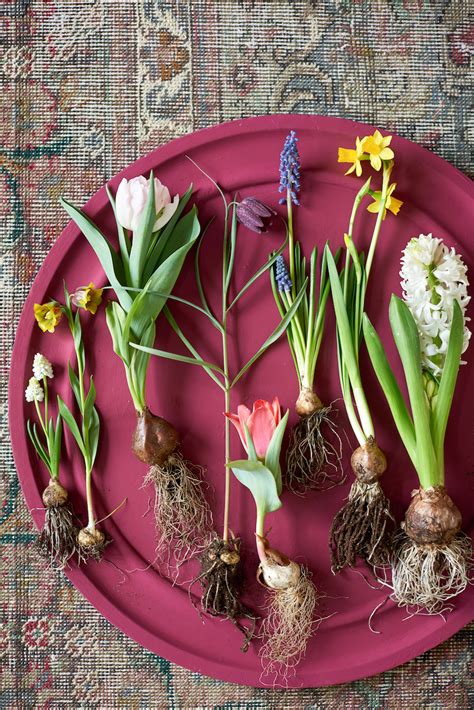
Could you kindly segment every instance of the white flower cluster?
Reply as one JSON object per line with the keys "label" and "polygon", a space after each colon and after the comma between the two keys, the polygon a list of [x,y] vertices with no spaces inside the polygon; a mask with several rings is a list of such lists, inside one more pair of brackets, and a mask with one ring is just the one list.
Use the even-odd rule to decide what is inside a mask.
{"label": "white flower cluster", "polygon": [[37,380],[41,380],[43,376],[50,378],[53,378],[53,370],[51,362],[43,355],[41,353],[37,353],[34,357],[33,364],[33,372],[34,376]]}
{"label": "white flower cluster", "polygon": [[[467,295],[468,280],[467,275],[467,268],[462,259],[453,248],[449,249],[439,238],[422,234],[415,238],[411,239],[404,251],[401,261],[402,267],[400,273],[404,298],[417,324],[419,332],[423,363],[434,375],[439,375],[442,371],[449,340],[452,321],[454,300],[458,301],[464,316],[464,324],[470,319],[465,316],[466,307],[471,298]],[[471,333],[465,324],[463,352],[467,349]]]}
{"label": "white flower cluster", "polygon": [[35,401],[42,402],[44,398],[44,392],[41,384],[36,377],[31,377],[29,381],[28,385],[25,391],[25,397],[27,402],[31,402]]}

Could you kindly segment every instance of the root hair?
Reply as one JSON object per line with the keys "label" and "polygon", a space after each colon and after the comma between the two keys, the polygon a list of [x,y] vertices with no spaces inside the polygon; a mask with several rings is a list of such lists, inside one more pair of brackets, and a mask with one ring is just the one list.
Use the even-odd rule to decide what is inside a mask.
{"label": "root hair", "polygon": [[318,595],[307,568],[301,567],[301,573],[295,585],[283,590],[268,590],[270,600],[266,609],[267,613],[262,622],[261,631],[259,635],[264,641],[259,653],[263,668],[262,677],[273,676],[275,684],[277,680],[286,684],[289,677],[295,674],[297,665],[305,654],[307,644],[320,620],[314,618]]}
{"label": "root hair", "polygon": [[389,564],[392,532],[388,522],[393,520],[390,510],[390,505],[378,482],[366,484],[356,480],[352,485],[347,502],[339,511],[334,518],[330,532],[330,546],[332,554],[332,570],[334,574],[346,567],[354,565],[358,556],[374,566],[384,566]]}
{"label": "root hair", "polygon": [[[240,601],[240,596],[242,581],[240,557],[240,539],[234,538],[228,543],[216,536],[211,541],[200,557],[201,567],[200,574],[190,583],[189,592],[191,597],[191,586],[199,580],[202,589],[201,608],[204,613],[229,620],[240,630],[244,637],[241,651],[246,652],[253,637],[256,623],[256,616]],[[241,622],[245,619],[249,620],[248,626]]]}
{"label": "root hair", "polygon": [[154,511],[157,539],[156,550],[158,559],[169,563],[171,555],[178,566],[200,552],[209,541],[212,527],[212,514],[203,492],[202,467],[192,464],[185,459],[179,451],[174,451],[162,465],[151,465],[143,485],[153,484],[155,490]]}
{"label": "root hair", "polygon": [[[342,442],[332,415],[332,405],[317,410],[308,416],[302,416],[298,422],[291,431],[286,463],[286,485],[294,494],[303,495],[307,489],[326,490],[342,483],[345,479],[345,473],[341,464],[342,454]],[[328,440],[322,432],[326,427],[331,437],[336,440],[335,445]]]}
{"label": "root hair", "polygon": [[34,545],[38,553],[43,559],[47,560],[52,567],[59,569],[64,569],[73,555],[78,552],[77,539],[78,529],[74,522],[75,517],[70,503],[66,501],[63,505],[47,507],[45,509],[45,518],[44,525],[37,538]]}
{"label": "root hair", "polygon": [[471,538],[461,532],[447,544],[419,544],[406,535],[401,529],[394,537],[394,544],[392,560],[392,580],[393,596],[398,605],[407,607],[411,613],[439,614],[450,609],[449,601],[464,591],[470,582],[470,575],[473,563]]}

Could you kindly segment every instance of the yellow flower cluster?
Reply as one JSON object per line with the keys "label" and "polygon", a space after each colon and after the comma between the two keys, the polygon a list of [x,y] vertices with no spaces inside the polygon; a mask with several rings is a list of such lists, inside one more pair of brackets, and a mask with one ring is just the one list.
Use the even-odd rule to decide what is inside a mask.
{"label": "yellow flower cluster", "polygon": [[[345,174],[347,175],[355,172],[359,178],[362,174],[362,161],[370,161],[371,166],[377,171],[381,169],[384,162],[388,163],[394,159],[394,153],[390,145],[392,140],[392,136],[384,136],[376,129],[373,135],[369,135],[362,138],[356,137],[356,149],[349,149],[340,147],[338,150],[338,162],[352,164]],[[397,215],[403,203],[392,195],[396,187],[396,183],[392,183],[388,188],[386,203],[386,208],[382,217],[385,218],[386,212],[388,210]],[[381,191],[371,191],[370,193],[374,201],[367,207],[368,211],[377,213],[380,207]]]}

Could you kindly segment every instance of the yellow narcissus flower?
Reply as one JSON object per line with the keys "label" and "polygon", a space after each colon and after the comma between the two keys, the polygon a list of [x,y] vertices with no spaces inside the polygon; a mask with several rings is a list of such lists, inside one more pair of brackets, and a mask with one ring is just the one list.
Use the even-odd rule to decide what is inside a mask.
{"label": "yellow narcissus flower", "polygon": [[71,301],[76,307],[81,308],[93,314],[95,314],[102,300],[103,289],[96,289],[92,282],[87,286],[78,288],[71,296]]}
{"label": "yellow narcissus flower", "polygon": [[[402,201],[392,196],[393,193],[396,188],[396,183],[392,183],[388,188],[387,195],[383,217],[385,220],[387,209],[395,215],[397,215],[403,203]],[[374,213],[378,213],[380,206],[382,191],[375,191],[371,194],[374,200],[367,208],[367,210]]]}
{"label": "yellow narcissus flower", "polygon": [[394,158],[394,152],[389,146],[393,136],[384,136],[376,129],[372,136],[366,136],[362,141],[363,151],[368,154],[372,166],[376,171],[380,170],[382,164],[382,160],[390,160]]}
{"label": "yellow narcissus flower", "polygon": [[60,306],[55,302],[50,302],[43,304],[34,304],[34,314],[40,328],[44,332],[48,332],[53,333],[55,329],[62,317],[62,311]]}
{"label": "yellow narcissus flower", "polygon": [[356,150],[339,147],[338,152],[338,162],[343,163],[352,163],[351,167],[344,173],[347,175],[351,173],[355,170],[357,176],[360,177],[362,173],[361,159],[366,159],[362,157],[364,153],[363,143],[365,139],[361,141],[358,136],[356,139]]}

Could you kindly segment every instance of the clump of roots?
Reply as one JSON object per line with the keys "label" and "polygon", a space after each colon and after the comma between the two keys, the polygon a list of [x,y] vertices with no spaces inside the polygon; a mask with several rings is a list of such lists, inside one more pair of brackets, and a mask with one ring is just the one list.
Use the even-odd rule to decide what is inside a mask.
{"label": "clump of roots", "polygon": [[90,560],[94,560],[98,562],[101,560],[105,549],[111,541],[103,532],[96,528],[92,529],[85,527],[80,530],[77,535],[77,539],[79,560],[82,562],[86,562]]}
{"label": "clump of roots", "polygon": [[45,518],[44,525],[35,543],[35,547],[41,557],[45,559],[53,566],[59,569],[64,569],[73,555],[78,551],[77,542],[77,528],[74,521],[75,517],[66,490],[58,481],[51,479],[49,484],[43,493],[42,499],[45,506]]}
{"label": "clump of roots", "polygon": [[260,650],[264,676],[270,676],[285,681],[295,670],[305,653],[308,641],[314,632],[316,624],[315,613],[318,598],[316,589],[307,569],[290,560],[277,551],[266,547],[266,560],[259,566],[258,579],[269,591],[270,599],[266,608],[267,614],[263,620],[260,635],[263,640],[263,644]]}
{"label": "clump of roots", "polygon": [[[286,473],[285,482],[287,487],[294,493],[302,495],[307,489],[326,490],[342,483],[345,479],[345,474],[341,464],[342,448],[341,440],[332,416],[332,406],[324,407],[322,406],[309,414],[300,416],[298,423],[291,429],[290,440],[286,460]],[[336,446],[326,437],[326,433],[336,441]]]}
{"label": "clump of roots", "polygon": [[442,486],[425,490],[421,489],[414,493],[412,501],[407,511],[402,528],[395,537],[392,561],[392,584],[394,596],[400,605],[409,607],[416,613],[421,612],[435,615],[451,608],[448,601],[464,591],[470,580],[470,572],[472,565],[472,544],[470,538],[460,532],[461,526],[461,514]]}
{"label": "clump of roots", "polygon": [[353,484],[347,502],[336,515],[332,523],[330,534],[330,544],[332,555],[332,570],[335,574],[345,567],[354,565],[358,556],[374,566],[386,566],[389,562],[392,534],[391,522],[393,518],[390,512],[390,505],[378,482],[370,484],[362,483],[356,480]]}
{"label": "clump of roots", "polygon": [[179,565],[205,546],[209,539],[212,527],[212,515],[203,491],[202,468],[187,462],[179,451],[174,451],[162,465],[151,465],[143,485],[152,483],[155,489],[154,511],[157,533],[157,555],[162,559],[171,554]]}
{"label": "clump of roots", "polygon": [[[240,551],[240,539],[234,538],[228,542],[215,536],[200,557],[201,567],[200,574],[192,583],[199,581],[202,588],[201,606],[203,611],[212,616],[218,616],[229,620],[242,632],[244,639],[241,651],[246,652],[253,636],[256,622],[256,617],[240,600],[242,581]],[[249,621],[248,626],[243,623],[244,619]]]}

